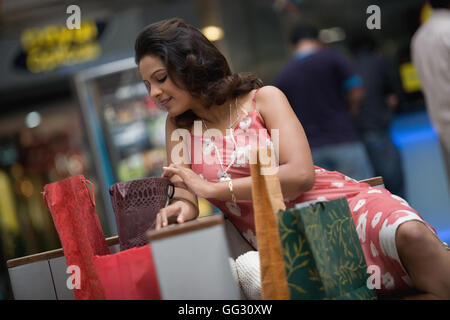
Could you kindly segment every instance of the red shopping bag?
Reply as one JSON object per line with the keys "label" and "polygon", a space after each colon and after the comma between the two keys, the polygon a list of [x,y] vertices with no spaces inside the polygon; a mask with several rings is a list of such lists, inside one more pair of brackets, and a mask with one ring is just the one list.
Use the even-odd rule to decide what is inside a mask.
{"label": "red shopping bag", "polygon": [[161,300],[160,293],[150,245],[146,245],[141,247],[136,247],[113,254],[101,256],[96,256],[92,259],[95,265],[101,282],[105,291],[105,298],[108,300]]}
{"label": "red shopping bag", "polygon": [[79,267],[80,284],[79,288],[75,283],[74,292],[75,298],[85,300],[104,299],[104,291],[92,260],[95,255],[105,255],[110,253],[95,209],[95,205],[94,194],[91,194],[88,184],[92,186],[92,193],[94,193],[93,186],[91,182],[85,179],[84,175],[80,175],[65,179],[61,181],[45,185],[43,194],[45,202],[51,214],[60,239],[68,267],[75,266]]}

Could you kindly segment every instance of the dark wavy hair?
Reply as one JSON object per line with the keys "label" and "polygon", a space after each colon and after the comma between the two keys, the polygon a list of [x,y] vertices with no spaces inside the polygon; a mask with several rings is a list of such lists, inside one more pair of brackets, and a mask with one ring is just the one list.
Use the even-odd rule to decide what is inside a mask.
{"label": "dark wavy hair", "polygon": [[[187,90],[195,97],[199,98],[207,109],[214,104],[221,105],[229,99],[263,86],[262,81],[251,73],[232,73],[227,61],[223,55],[199,30],[178,18],[173,18],[153,23],[145,27],[138,35],[135,42],[135,60],[137,65],[144,56],[150,55],[160,57],[167,68],[169,76],[176,85]],[[175,118],[176,125],[180,127],[190,127],[197,116],[189,110]],[[181,80],[181,84],[176,80]]]}

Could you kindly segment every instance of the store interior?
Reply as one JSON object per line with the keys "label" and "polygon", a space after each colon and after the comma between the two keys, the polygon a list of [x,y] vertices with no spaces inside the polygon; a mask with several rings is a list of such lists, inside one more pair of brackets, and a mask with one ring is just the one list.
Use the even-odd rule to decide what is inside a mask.
{"label": "store interior", "polygon": [[[166,113],[158,108],[148,96],[147,91],[138,74],[134,60],[134,39],[141,28],[152,22],[171,17],[180,17],[207,33],[206,27],[214,26],[209,36],[228,59],[234,72],[250,71],[258,74],[267,85],[271,84],[275,75],[291,57],[287,31],[298,21],[313,23],[321,28],[322,41],[349,55],[349,41],[359,33],[366,31],[367,7],[376,3],[381,9],[381,29],[372,31],[373,37],[378,40],[382,52],[397,65],[402,76],[406,99],[396,113],[391,133],[395,143],[400,148],[405,169],[406,199],[436,230],[443,241],[450,241],[449,191],[436,133],[430,124],[422,94],[411,70],[410,41],[426,13],[423,0],[370,1],[366,0],[188,0],[71,1],[39,0],[5,0],[0,2],[0,186],[0,245],[5,260],[25,256],[61,247],[52,219],[41,194],[45,185],[74,175],[83,175],[95,185],[96,208],[105,236],[117,235],[117,231],[108,192],[108,187],[117,182],[161,175],[166,159],[164,130]],[[63,32],[68,16],[66,9],[71,3],[81,7],[81,29],[76,33]],[[218,210],[201,198],[200,205],[201,216],[215,214]],[[1,296],[9,297],[5,284]]]}

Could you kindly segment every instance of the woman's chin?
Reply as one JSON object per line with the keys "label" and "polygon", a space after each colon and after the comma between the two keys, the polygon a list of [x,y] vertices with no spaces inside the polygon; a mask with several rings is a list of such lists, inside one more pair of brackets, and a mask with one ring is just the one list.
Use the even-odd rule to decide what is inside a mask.
{"label": "woman's chin", "polygon": [[177,111],[170,108],[165,109],[167,110],[169,116],[171,117],[175,117],[181,114],[183,114],[179,112],[175,112]]}
{"label": "woman's chin", "polygon": [[166,109],[167,111],[169,116],[171,117],[175,117],[181,115],[185,112],[187,111],[185,110],[181,110],[177,109],[179,110],[172,108],[168,108]]}

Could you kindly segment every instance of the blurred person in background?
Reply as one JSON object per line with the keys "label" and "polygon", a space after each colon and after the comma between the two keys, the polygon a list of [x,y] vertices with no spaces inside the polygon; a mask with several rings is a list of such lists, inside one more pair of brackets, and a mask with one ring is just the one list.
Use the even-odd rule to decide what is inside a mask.
{"label": "blurred person in background", "polygon": [[362,79],[365,91],[365,95],[360,106],[359,112],[354,117],[356,126],[367,151],[373,166],[375,175],[383,177],[385,187],[392,193],[404,198],[404,179],[402,163],[400,152],[394,144],[389,133],[389,128],[392,121],[394,110],[398,105],[403,94],[399,75],[393,64],[387,59],[376,52],[376,42],[368,35],[361,35],[354,38],[351,44],[351,50],[354,56],[354,63],[357,73]]}
{"label": "blurred person in background", "polygon": [[413,63],[417,71],[425,98],[426,106],[432,123],[438,134],[449,184],[450,186],[450,0],[428,0],[433,9],[431,16],[416,32],[412,38],[411,47]]}
{"label": "blurred person in background", "polygon": [[359,180],[368,178],[373,176],[373,169],[364,146],[359,137],[351,115],[358,113],[360,103],[364,93],[361,80],[345,57],[338,52],[324,45],[318,38],[318,30],[311,26],[297,26],[291,34],[291,42],[293,46],[294,56],[281,72],[276,76],[274,85],[285,94],[304,128],[311,148],[314,164],[328,170],[341,172],[354,179]]}

